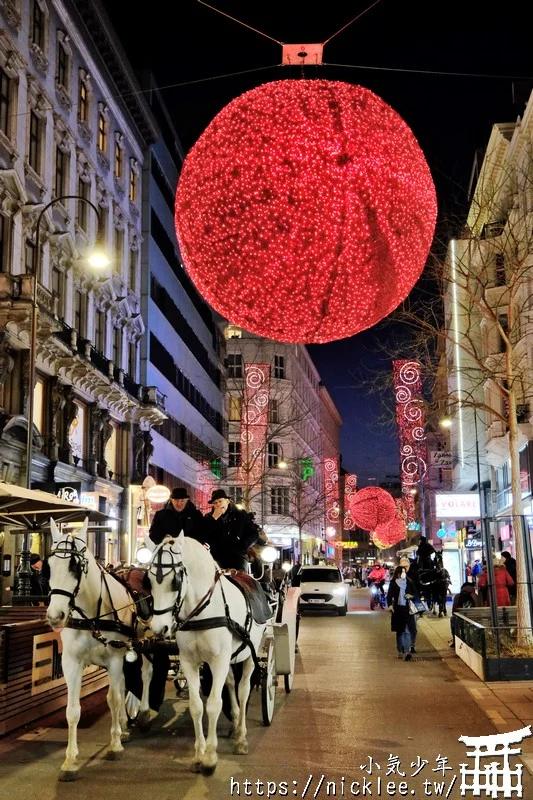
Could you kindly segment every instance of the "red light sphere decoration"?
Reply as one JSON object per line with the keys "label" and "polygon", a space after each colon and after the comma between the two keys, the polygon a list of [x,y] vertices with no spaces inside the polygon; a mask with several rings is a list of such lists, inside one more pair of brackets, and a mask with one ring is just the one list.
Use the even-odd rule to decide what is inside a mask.
{"label": "red light sphere decoration", "polygon": [[391,547],[401,541],[405,538],[405,523],[398,517],[396,517],[388,523],[376,526],[375,535],[380,542],[385,543],[387,547]]}
{"label": "red light sphere decoration", "polygon": [[185,159],[176,194],[175,219],[177,236],[185,265],[199,292],[223,317],[253,333],[283,342],[322,343],[347,337],[370,327],[390,313],[409,293],[422,272],[433,237],[437,210],[435,189],[426,160],[410,128],[390,106],[366,88],[341,82],[302,79],[269,82],[241,95],[224,107],[204,131]]}
{"label": "red light sphere decoration", "polygon": [[349,510],[356,526],[368,531],[374,531],[379,525],[386,525],[392,521],[396,514],[396,507],[393,497],[386,491],[378,487],[366,487],[357,492],[353,495],[344,498],[350,502]]}

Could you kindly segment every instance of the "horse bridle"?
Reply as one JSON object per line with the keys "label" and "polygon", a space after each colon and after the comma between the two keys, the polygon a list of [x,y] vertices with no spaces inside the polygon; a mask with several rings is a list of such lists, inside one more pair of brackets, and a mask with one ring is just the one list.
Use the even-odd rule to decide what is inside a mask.
{"label": "horse bridle", "polygon": [[[148,571],[148,573],[155,577],[156,582],[160,585],[165,577],[171,572],[173,576],[172,581],[171,589],[177,593],[176,599],[172,605],[163,609],[152,609],[153,616],[161,615],[171,611],[176,621],[183,602],[182,594],[183,588],[183,581],[187,576],[186,568],[181,559],[181,547],[174,551],[173,546],[176,543],[174,539],[167,538],[159,544],[154,552]],[[167,552],[170,556],[170,561],[163,563],[163,554]],[[163,550],[163,546],[169,544],[168,549]],[[156,567],[155,574],[152,569],[154,563]]]}
{"label": "horse bridle", "polygon": [[[88,572],[89,562],[85,555],[87,547],[82,539],[72,536],[69,541],[60,542],[60,546],[51,551],[50,556],[57,556],[58,558],[65,559],[69,558],[71,562],[76,564],[75,573],[77,580],[74,590],[71,592],[58,588],[51,589],[49,595],[51,596],[55,594],[69,598],[69,604],[70,614],[74,609],[85,617],[83,611],[76,606],[75,600],[80,588],[82,576]],[[80,550],[76,545],[77,541],[81,542],[83,546]],[[66,545],[70,544],[70,548]]]}

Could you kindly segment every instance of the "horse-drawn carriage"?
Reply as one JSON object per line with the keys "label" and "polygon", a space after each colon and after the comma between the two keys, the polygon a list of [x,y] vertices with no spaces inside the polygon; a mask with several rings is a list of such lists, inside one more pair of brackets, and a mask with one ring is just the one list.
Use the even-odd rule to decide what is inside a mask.
{"label": "horse-drawn carriage", "polygon": [[[147,727],[156,714],[149,706],[149,690],[152,673],[151,653],[152,635],[173,643],[179,656],[179,666],[189,694],[189,709],[194,723],[196,742],[192,770],[212,775],[217,763],[217,723],[223,704],[223,689],[226,694],[236,753],[247,753],[246,711],[252,682],[260,688],[263,721],[266,726],[272,722],[279,676],[283,675],[286,693],[291,691],[294,673],[297,629],[297,589],[285,587],[267,602],[264,592],[254,590],[255,579],[238,573],[234,575],[223,573],[205,548],[194,540],[182,536],[167,539],[153,549],[147,569],[153,606],[149,625],[138,618],[136,599],[123,583],[101,568],[87,548],[86,525],[74,535],[62,534],[52,520],[53,547],[48,560],[51,591],[47,617],[53,628],[61,631],[63,646],[63,670],[68,690],[67,718],[69,729],[68,746],[59,779],[72,780],[77,777],[77,727],[80,715],[80,685],[83,668],[91,663],[105,666],[109,676],[108,702],[111,713],[111,740],[107,756],[111,759],[119,758],[123,750],[122,741],[128,738],[123,660],[134,662],[140,655],[142,682],[138,720],[141,727]],[[207,697],[208,736],[204,737],[202,722],[204,704],[201,695],[202,683]]]}

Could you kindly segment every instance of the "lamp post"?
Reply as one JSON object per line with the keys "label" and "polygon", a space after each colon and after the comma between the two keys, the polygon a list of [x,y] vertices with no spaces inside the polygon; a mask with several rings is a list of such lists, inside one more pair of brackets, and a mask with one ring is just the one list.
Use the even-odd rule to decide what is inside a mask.
{"label": "lamp post", "polygon": [[[52,199],[42,208],[37,218],[36,226],[34,270],[33,274],[32,303],[30,322],[28,393],[26,413],[27,425],[26,454],[26,470],[25,481],[27,489],[31,489],[31,478],[33,455],[33,427],[34,405],[34,392],[36,365],[37,332],[38,318],[38,273],[41,261],[40,228],[44,213],[58,202],[71,199],[85,203],[93,209],[99,223],[100,215],[97,207],[89,200],[79,195],[63,195]],[[28,530],[24,532],[18,576],[19,580],[16,596],[29,596],[31,592],[30,538],[32,531]],[[110,262],[104,252],[95,252],[87,259],[94,268],[106,268]]]}

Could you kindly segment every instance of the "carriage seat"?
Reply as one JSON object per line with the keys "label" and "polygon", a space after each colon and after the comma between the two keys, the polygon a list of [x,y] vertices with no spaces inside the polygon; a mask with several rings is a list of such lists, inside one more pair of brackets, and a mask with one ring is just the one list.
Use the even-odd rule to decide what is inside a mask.
{"label": "carriage seat", "polygon": [[265,624],[272,616],[272,610],[268,602],[267,596],[259,583],[250,575],[244,572],[237,571],[225,572],[225,577],[240,589],[249,602],[253,620],[259,624]]}
{"label": "carriage seat", "polygon": [[109,573],[127,588],[136,604],[137,614],[143,621],[147,621],[152,615],[151,589],[145,583],[146,570],[138,567],[126,567],[124,568],[115,570]]}

